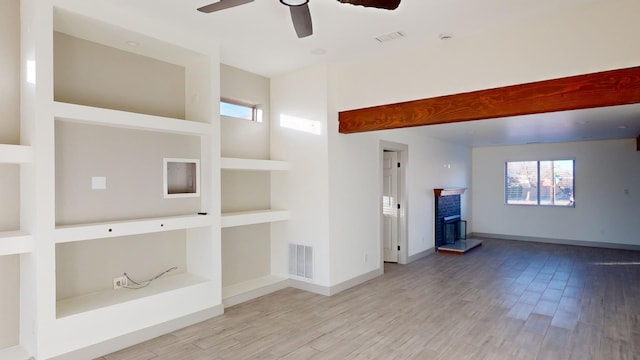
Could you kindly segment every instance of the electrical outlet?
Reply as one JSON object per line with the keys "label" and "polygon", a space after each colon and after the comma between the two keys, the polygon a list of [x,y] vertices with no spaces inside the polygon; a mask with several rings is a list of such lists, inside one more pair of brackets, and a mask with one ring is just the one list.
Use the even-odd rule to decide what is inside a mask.
{"label": "electrical outlet", "polygon": [[122,276],[121,277],[117,277],[113,279],[113,289],[119,289],[127,285],[127,281],[126,277]]}

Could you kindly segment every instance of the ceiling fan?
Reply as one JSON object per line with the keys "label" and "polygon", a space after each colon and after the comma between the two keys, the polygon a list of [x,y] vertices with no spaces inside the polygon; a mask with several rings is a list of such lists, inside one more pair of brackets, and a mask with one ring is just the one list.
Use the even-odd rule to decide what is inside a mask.
{"label": "ceiling fan", "polygon": [[[289,7],[294,28],[299,39],[312,35],[313,32],[310,11],[308,5],[309,0],[278,0],[283,4]],[[336,0],[341,3],[345,3],[367,7],[371,7],[389,10],[395,10],[399,5],[402,0]],[[234,7],[255,1],[253,0],[221,0],[196,9],[201,12],[208,13],[214,12],[225,9]]]}

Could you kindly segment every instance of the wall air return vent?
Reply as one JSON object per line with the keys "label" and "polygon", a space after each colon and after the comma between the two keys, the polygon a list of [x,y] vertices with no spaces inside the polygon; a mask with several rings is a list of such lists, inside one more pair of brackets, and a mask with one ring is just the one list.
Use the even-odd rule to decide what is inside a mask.
{"label": "wall air return vent", "polygon": [[311,246],[307,246],[295,244],[289,244],[289,274],[306,278],[311,279],[313,278],[313,249]]}

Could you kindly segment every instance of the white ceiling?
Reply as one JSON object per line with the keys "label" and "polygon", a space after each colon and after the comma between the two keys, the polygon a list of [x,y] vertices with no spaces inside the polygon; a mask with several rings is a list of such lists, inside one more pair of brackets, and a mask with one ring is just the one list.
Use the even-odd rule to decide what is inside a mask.
{"label": "white ceiling", "polygon": [[[269,77],[322,62],[354,60],[369,57],[379,56],[439,41],[439,35],[443,33],[453,34],[453,42],[458,37],[508,28],[515,23],[539,21],[550,14],[571,11],[590,4],[608,0],[541,0],[533,1],[511,0],[403,0],[398,9],[393,11],[342,4],[334,0],[310,0],[309,5],[313,21],[314,35],[298,40],[292,25],[288,8],[275,0],[256,0],[251,3],[209,14],[199,13],[196,9],[214,0],[110,0],[111,4],[135,13],[189,29],[221,43],[221,59],[223,63]],[[471,146],[482,146],[544,142],[573,141],[637,137],[640,133],[640,104],[622,107],[566,112],[425,127],[421,129],[428,135]],[[385,43],[378,42],[374,37],[398,31],[403,32],[405,37]]]}

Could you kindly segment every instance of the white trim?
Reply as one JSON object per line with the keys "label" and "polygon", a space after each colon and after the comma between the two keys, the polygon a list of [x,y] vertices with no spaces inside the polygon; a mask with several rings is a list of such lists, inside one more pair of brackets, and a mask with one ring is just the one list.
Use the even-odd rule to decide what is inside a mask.
{"label": "white trim", "polygon": [[469,238],[494,239],[508,240],[532,242],[577,246],[603,248],[640,251],[640,245],[633,244],[613,243],[589,241],[565,239],[547,238],[523,236],[486,233],[479,233],[475,232],[470,234]]}
{"label": "white trim", "polygon": [[329,287],[308,282],[296,279],[290,279],[290,286],[294,288],[326,296],[332,296],[351,288],[376,278],[384,274],[383,268],[377,269]]}
{"label": "white trim", "polygon": [[226,286],[222,288],[223,302],[225,308],[239,304],[277,291],[289,287],[289,279],[284,277],[274,276],[271,275],[247,281],[242,283]]}
{"label": "white trim", "polygon": [[407,258],[407,264],[408,264],[426,257],[435,253],[435,247],[432,247],[421,252],[411,255]]}

